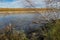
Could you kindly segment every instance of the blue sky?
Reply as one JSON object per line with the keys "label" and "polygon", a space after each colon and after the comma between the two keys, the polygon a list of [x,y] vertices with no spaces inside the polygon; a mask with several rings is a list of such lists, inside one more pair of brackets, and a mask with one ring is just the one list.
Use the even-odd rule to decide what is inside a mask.
{"label": "blue sky", "polygon": [[[0,8],[26,8],[30,7],[29,3],[24,0],[0,0]],[[31,3],[35,5],[33,6],[36,8],[45,8],[46,7],[46,3],[45,0],[29,0],[33,2]],[[50,5],[55,5],[57,3],[52,4],[54,3],[48,4]],[[55,1],[56,1],[57,0],[55,0]],[[58,1],[59,1],[60,0],[58,0]],[[59,2],[59,4],[60,4],[60,3]],[[54,7],[55,7],[56,6],[54,6]]]}
{"label": "blue sky", "polygon": [[[0,8],[20,8],[29,7],[30,6],[29,3],[24,0],[0,0]],[[36,8],[46,7],[44,6],[46,6],[44,0],[31,0]]]}
{"label": "blue sky", "polygon": [[0,2],[11,2],[15,0],[13,0],[0,0]]}

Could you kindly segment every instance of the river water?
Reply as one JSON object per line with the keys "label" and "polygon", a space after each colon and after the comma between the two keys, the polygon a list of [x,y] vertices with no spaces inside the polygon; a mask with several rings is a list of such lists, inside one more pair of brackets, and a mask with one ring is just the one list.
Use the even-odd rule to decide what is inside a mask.
{"label": "river water", "polygon": [[[28,27],[33,28],[37,28],[41,26],[43,24],[40,24],[46,22],[42,20],[47,20],[45,19],[49,20],[51,18],[57,18],[58,17],[59,19],[59,16],[57,16],[58,14],[59,13],[55,14],[52,13],[48,14],[50,13],[46,14],[48,13],[42,14],[33,13],[29,13],[27,14],[12,14],[6,15],[0,14],[0,29],[5,27],[9,25],[9,24],[14,25],[15,25],[16,30],[17,29],[21,29],[28,30],[30,28]],[[57,17],[55,17],[55,16],[56,16]]]}

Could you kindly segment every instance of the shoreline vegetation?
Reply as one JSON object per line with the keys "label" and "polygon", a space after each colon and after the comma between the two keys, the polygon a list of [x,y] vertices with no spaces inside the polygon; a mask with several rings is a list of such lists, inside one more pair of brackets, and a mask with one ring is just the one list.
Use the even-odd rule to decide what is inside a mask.
{"label": "shoreline vegetation", "polygon": [[28,32],[24,32],[24,30],[16,30],[13,28],[15,27],[10,24],[1,30],[0,31],[0,40],[60,40],[60,19],[58,20],[52,20],[46,24],[44,24],[46,25],[37,29],[33,29],[31,32],[31,30]]}
{"label": "shoreline vegetation", "polygon": [[54,8],[0,8],[0,11],[37,11],[35,10],[40,11],[49,11],[56,10],[60,10],[60,9]]}
{"label": "shoreline vegetation", "polygon": [[6,14],[4,15],[9,14],[32,14],[37,13],[35,14],[40,13],[38,14],[42,13],[44,13],[48,12],[46,13],[55,12],[60,12],[60,9],[54,8],[0,8],[0,14]]}

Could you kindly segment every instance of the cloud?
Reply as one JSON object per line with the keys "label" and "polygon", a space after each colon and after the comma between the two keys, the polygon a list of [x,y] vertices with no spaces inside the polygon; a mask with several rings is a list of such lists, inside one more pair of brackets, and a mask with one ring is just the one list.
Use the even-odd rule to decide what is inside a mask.
{"label": "cloud", "polygon": [[22,1],[17,0],[19,1],[7,2],[3,2],[1,3],[0,1],[0,8],[14,8],[23,7],[22,2]]}
{"label": "cloud", "polygon": [[[16,1],[8,2],[0,2],[0,8],[22,8],[31,6],[29,3],[24,0],[14,0]],[[46,7],[46,5],[44,1],[45,0],[31,0],[33,5],[37,8]]]}

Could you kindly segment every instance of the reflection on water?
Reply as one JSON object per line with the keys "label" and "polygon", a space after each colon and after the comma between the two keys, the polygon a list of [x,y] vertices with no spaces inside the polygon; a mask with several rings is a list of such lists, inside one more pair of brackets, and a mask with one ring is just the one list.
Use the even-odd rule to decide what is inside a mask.
{"label": "reflection on water", "polygon": [[14,14],[12,15],[7,15],[3,16],[5,15],[0,15],[0,28],[2,28],[6,26],[10,23],[16,25],[18,29],[19,25],[21,27],[25,27],[29,25],[34,19],[35,21],[35,19],[37,15],[38,14]]}
{"label": "reflection on water", "polygon": [[[52,16],[49,13],[48,14],[45,13],[45,14],[42,14],[42,15],[41,14],[10,14],[10,15],[2,15],[0,14],[0,28],[3,28],[8,25],[10,22],[12,25],[15,25],[17,29],[25,29],[28,30],[29,26],[31,26],[32,28],[38,28],[39,26],[42,26],[40,24],[34,24],[34,23],[32,23],[33,21],[39,21],[37,23],[40,22],[41,20],[44,20],[44,17],[46,17],[46,18],[53,18],[53,13]],[[50,16],[46,17],[47,15],[50,15]],[[43,16],[45,16],[43,17]],[[46,14],[46,15],[45,14]]]}

